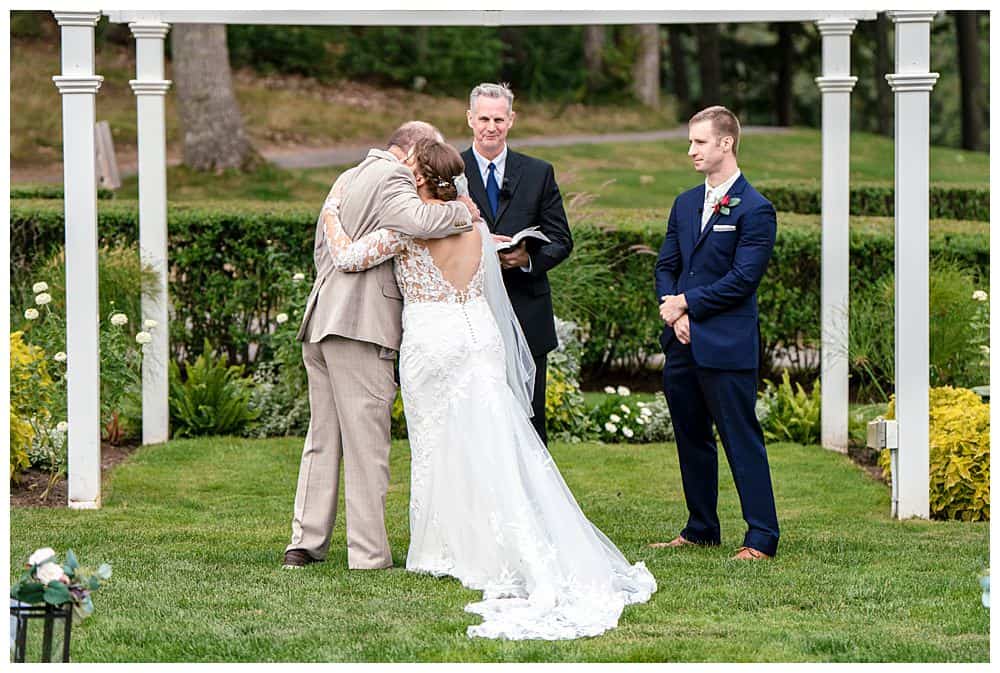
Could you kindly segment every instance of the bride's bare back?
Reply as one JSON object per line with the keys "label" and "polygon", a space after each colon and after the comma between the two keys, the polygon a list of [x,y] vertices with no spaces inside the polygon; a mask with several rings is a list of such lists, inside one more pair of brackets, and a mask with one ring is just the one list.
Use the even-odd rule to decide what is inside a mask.
{"label": "bride's bare back", "polygon": [[416,239],[414,242],[427,248],[435,265],[439,270],[444,278],[448,282],[459,291],[463,291],[467,289],[479,266],[482,253],[482,241],[479,231],[475,228],[470,231],[440,239]]}

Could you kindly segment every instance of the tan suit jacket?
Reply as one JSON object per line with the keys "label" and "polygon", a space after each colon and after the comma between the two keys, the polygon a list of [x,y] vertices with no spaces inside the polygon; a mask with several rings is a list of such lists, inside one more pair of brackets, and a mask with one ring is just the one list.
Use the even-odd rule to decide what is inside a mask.
{"label": "tan suit jacket", "polygon": [[383,227],[419,238],[441,238],[471,227],[471,215],[462,203],[426,204],[417,195],[414,177],[409,169],[387,150],[371,149],[365,159],[357,166],[343,173],[335,182],[317,221],[314,256],[317,273],[297,336],[298,340],[316,343],[330,335],[368,342],[398,351],[401,339],[402,296],[394,277],[392,262],[388,261],[364,272],[347,273],[335,271],[326,243],[324,219],[331,196],[339,199],[339,216],[346,233],[354,239]]}

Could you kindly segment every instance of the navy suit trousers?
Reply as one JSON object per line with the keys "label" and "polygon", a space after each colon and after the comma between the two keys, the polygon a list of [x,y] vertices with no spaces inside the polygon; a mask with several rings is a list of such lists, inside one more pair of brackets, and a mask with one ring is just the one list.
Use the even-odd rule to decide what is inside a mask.
{"label": "navy suit trousers", "polygon": [[718,490],[718,454],[713,432],[713,423],[718,430],[734,480],[747,526],[743,544],[773,556],[777,549],[779,533],[770,472],[762,431],[755,413],[757,370],[722,370],[697,367],[689,346],[674,340],[667,349],[663,385],[676,437],[683,488],[689,514],[688,523],[680,534],[690,541],[703,544],[720,544],[721,530],[717,512]]}

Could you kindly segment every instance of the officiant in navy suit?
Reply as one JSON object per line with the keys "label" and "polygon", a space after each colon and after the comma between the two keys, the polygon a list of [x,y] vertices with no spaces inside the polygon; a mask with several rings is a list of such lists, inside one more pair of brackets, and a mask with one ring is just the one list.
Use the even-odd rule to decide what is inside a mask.
{"label": "officiant in navy suit", "polygon": [[509,252],[500,254],[504,283],[513,308],[523,330],[535,363],[536,373],[532,403],[533,411],[532,423],[543,441],[547,443],[545,420],[545,388],[548,353],[557,347],[551,292],[547,272],[569,256],[573,243],[560,193],[551,164],[510,150],[506,143],[507,134],[514,122],[515,114],[512,108],[513,94],[506,84],[483,84],[477,86],[471,91],[468,123],[473,132],[473,145],[462,154],[471,197],[497,240],[508,240],[519,231],[536,225],[550,242],[528,239]]}
{"label": "officiant in navy suit", "polygon": [[723,443],[748,528],[734,559],[748,560],[770,558],[776,554],[779,533],[770,472],[762,431],[755,414],[760,344],[756,291],[772,253],[776,234],[776,215],[773,206],[751,186],[736,165],[741,126],[734,114],[722,106],[711,106],[693,116],[689,122],[690,155],[696,170],[704,174],[706,182],[677,196],[670,213],[666,233],[655,268],[655,287],[665,327],[660,339],[666,358],[662,380],[676,436],[684,494],[689,514],[686,526],[674,540],[652,544],[653,548],[720,544],[721,534],[717,511],[718,489],[718,452],[713,433],[713,423]]}

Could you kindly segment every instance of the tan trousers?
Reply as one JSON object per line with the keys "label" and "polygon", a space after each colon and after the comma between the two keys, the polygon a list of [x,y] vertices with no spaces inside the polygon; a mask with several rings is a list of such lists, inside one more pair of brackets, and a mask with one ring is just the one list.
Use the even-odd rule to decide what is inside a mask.
{"label": "tan trousers", "polygon": [[301,461],[294,507],[291,542],[286,549],[302,549],[318,560],[326,559],[336,515],[341,459],[344,466],[346,524],[349,569],[387,568],[393,565],[385,525],[385,502],[388,489],[391,411],[396,391],[393,370],[395,351],[369,343],[329,335],[318,343],[303,343],[303,357],[308,379],[311,416]]}

